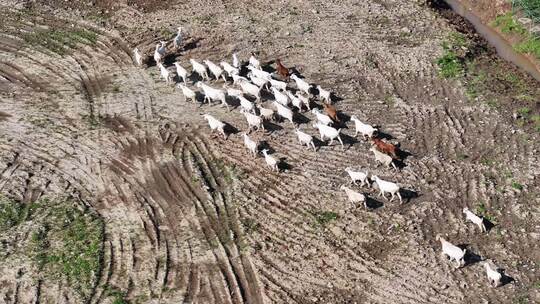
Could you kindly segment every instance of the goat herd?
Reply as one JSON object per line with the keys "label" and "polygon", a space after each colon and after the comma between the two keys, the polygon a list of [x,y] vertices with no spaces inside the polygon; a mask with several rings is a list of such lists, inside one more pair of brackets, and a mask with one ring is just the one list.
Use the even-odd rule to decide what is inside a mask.
{"label": "goat herd", "polygon": [[[340,135],[341,129],[333,128],[342,124],[332,100],[332,93],[318,85],[315,90],[310,84],[286,67],[277,58],[275,72],[271,73],[262,69],[259,61],[253,52],[247,63],[242,63],[238,58],[237,53],[232,54],[232,64],[222,60],[219,65],[204,59],[203,64],[191,58],[192,73],[188,72],[179,62],[174,62],[178,79],[182,81],[177,85],[187,100],[197,101],[197,94],[193,89],[188,87],[188,78],[194,73],[204,80],[195,82],[195,87],[200,88],[204,97],[203,102],[217,101],[230,110],[229,98],[239,101],[240,113],[244,115],[248,125],[247,131],[242,133],[244,143],[254,157],[257,156],[259,144],[248,136],[252,129],[265,131],[265,123],[273,119],[290,121],[294,128],[300,144],[317,150],[312,136],[299,129],[294,120],[295,114],[307,110],[314,114],[316,121],[313,127],[318,129],[321,141],[330,140],[329,145],[337,138],[343,149],[343,142]],[[349,119],[354,122],[356,130],[355,137],[360,132],[365,140],[371,139],[372,143],[370,150],[374,155],[376,162],[397,170],[394,160],[399,159],[400,150],[396,146],[379,138],[377,128],[363,122],[354,115]],[[457,263],[457,267],[464,266],[466,250],[454,245],[437,235],[436,239],[441,242],[442,252]],[[167,42],[161,41],[156,47],[153,58],[160,70],[161,76],[170,85],[173,81],[173,77],[163,62],[167,52]],[[402,204],[399,185],[372,175],[371,179],[378,185],[379,196],[391,193],[390,203],[396,195]],[[501,283],[502,275],[496,267],[486,260],[484,264],[490,284],[498,287]],[[367,201],[365,195],[342,185],[341,189],[345,191],[351,204],[363,204],[367,210]],[[226,124],[210,114],[203,114],[213,132],[218,130],[227,140]],[[345,168],[353,183],[360,181],[362,186],[370,184],[368,173]],[[486,231],[483,219],[464,207],[466,218],[479,226],[482,232]],[[278,161],[268,153],[267,148],[261,151],[269,168],[279,173]],[[263,90],[273,97],[272,105],[274,109],[262,107],[261,94]],[[182,28],[178,28],[178,33],[173,40],[173,48],[178,51],[183,44]],[[217,82],[221,77],[224,82],[221,90],[204,83],[210,81],[208,69]],[[325,113],[316,108],[311,108],[311,95],[318,96]],[[137,48],[134,48],[134,58],[137,65],[142,66],[143,57]],[[292,92],[289,87],[289,79],[295,80],[296,93]],[[243,95],[255,97],[254,103]],[[236,88],[227,86],[230,79]]]}

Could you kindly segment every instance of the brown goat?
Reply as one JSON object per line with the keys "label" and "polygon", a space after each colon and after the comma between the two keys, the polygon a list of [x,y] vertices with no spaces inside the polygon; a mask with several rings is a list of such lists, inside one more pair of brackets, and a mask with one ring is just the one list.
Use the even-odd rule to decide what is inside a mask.
{"label": "brown goat", "polygon": [[338,117],[336,108],[332,105],[325,102],[323,102],[323,106],[326,113],[334,122],[338,123],[340,122],[339,117]]}
{"label": "brown goat", "polygon": [[280,58],[276,59],[276,65],[278,74],[284,78],[285,79],[289,79],[290,73],[288,68],[287,68],[282,64]]}
{"label": "brown goat", "polygon": [[391,156],[395,159],[399,159],[398,154],[398,148],[394,145],[390,143],[387,143],[378,138],[374,137],[373,136],[372,141],[372,142],[376,145],[378,150],[386,154]]}

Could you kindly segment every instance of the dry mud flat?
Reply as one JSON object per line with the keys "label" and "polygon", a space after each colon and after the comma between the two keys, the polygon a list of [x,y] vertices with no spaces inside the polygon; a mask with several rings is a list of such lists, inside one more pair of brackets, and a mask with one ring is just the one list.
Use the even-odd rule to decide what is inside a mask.
{"label": "dry mud flat", "polygon": [[[103,256],[88,299],[62,279],[39,274],[31,259],[13,248],[32,236],[10,230],[2,233],[3,260],[0,264],[0,301],[7,303],[111,303],[122,298],[133,303],[532,303],[540,301],[539,276],[540,250],[538,136],[513,126],[510,113],[468,101],[461,82],[440,80],[434,61],[441,53],[441,40],[454,29],[444,19],[420,1],[287,1],[271,6],[261,1],[231,2],[195,1],[179,3],[166,10],[153,10],[143,5],[120,4],[118,9],[98,18],[85,6],[53,9],[37,1],[29,11],[22,2],[3,1],[0,52],[1,123],[0,152],[0,190],[9,198],[28,203],[45,196],[68,195],[82,207],[95,211],[104,222]],[[346,147],[323,145],[316,153],[299,145],[290,124],[279,122],[271,133],[253,133],[255,138],[266,142],[287,165],[283,173],[269,173],[262,158],[250,159],[238,132],[226,140],[211,137],[200,113],[209,112],[239,129],[245,129],[244,117],[216,106],[186,104],[180,92],[164,84],[155,65],[139,69],[132,64],[131,49],[136,45],[150,55],[156,40],[173,38],[170,31],[180,24],[187,26],[192,45],[176,59],[185,63],[190,58],[221,60],[237,50],[244,59],[255,49],[264,63],[278,56],[297,69],[310,81],[332,89],[341,99],[336,105],[342,112],[381,126],[383,132],[401,143],[402,149],[411,153],[400,172],[374,166],[368,143],[353,139],[353,124],[344,130]],[[404,206],[377,197],[377,190],[355,187],[371,196],[373,209],[351,208],[338,186],[348,181],[342,169],[348,166],[367,168],[371,173],[401,183],[407,190]],[[441,255],[435,234],[444,233],[451,242],[465,245],[471,253],[469,265],[457,270]],[[514,281],[498,289],[489,288],[479,258],[492,258]],[[482,208],[497,225],[487,234],[478,234],[473,224],[463,222],[462,207]],[[59,28],[69,36],[58,46],[30,33]],[[328,221],[329,210],[338,213],[338,219]],[[315,136],[308,123],[301,126]],[[84,14],[86,21],[75,18]]]}

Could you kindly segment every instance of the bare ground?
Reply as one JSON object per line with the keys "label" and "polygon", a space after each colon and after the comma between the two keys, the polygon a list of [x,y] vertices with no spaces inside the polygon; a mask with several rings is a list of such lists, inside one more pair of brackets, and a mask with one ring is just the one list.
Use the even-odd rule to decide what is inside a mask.
{"label": "bare ground", "polygon": [[[283,1],[270,5],[263,1],[186,1],[163,10],[127,1],[104,15],[82,6],[52,8],[38,1],[25,10],[24,3],[4,1],[0,50],[0,126],[0,190],[10,197],[27,203],[45,195],[71,194],[83,205],[93,208],[105,221],[103,266],[90,303],[111,303],[110,287],[126,292],[126,299],[134,303],[357,303],[533,303],[540,300],[539,198],[538,135],[516,127],[508,108],[496,109],[467,100],[462,82],[442,80],[433,61],[441,54],[441,42],[454,26],[420,1],[371,1]],[[199,113],[211,113],[242,131],[247,125],[237,110],[184,102],[181,92],[161,82],[156,66],[134,67],[130,51],[135,45],[150,55],[157,40],[172,38],[176,25],[186,26],[192,43],[175,59],[187,65],[188,58],[223,60],[236,50],[244,60],[253,49],[265,63],[279,57],[312,82],[333,90],[340,99],[336,105],[345,115],[355,115],[377,125],[411,154],[399,172],[375,166],[367,143],[355,138],[353,123],[344,130],[346,147],[322,145],[316,153],[299,145],[289,123],[275,123],[271,133],[252,133],[283,159],[283,173],[269,173],[262,157],[250,158],[237,132],[225,140],[212,136]],[[62,280],[37,281],[30,261],[13,255],[0,264],[0,301],[7,303],[77,303],[83,300]],[[342,170],[351,165],[404,185],[405,205],[379,198],[376,189],[354,187],[370,196],[373,209],[351,208],[338,186],[349,181]],[[48,28],[83,28],[97,34],[97,42],[83,41],[59,56],[46,45],[25,40],[25,33]],[[471,253],[468,265],[456,270],[441,254],[434,235],[445,234],[452,243],[465,245]],[[479,234],[473,224],[464,222],[462,207],[476,208],[482,203],[496,225],[486,234]],[[490,288],[480,262],[484,258],[491,258],[515,280],[497,289]],[[339,219],[323,224],[315,215],[325,211],[336,211]],[[307,122],[301,127],[316,136]]]}

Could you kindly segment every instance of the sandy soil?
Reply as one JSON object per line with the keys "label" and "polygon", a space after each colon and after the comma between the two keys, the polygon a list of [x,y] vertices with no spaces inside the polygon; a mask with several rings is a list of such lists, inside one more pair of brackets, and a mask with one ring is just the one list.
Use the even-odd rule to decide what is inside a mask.
{"label": "sandy soil", "polygon": [[[3,1],[0,52],[0,189],[5,195],[27,202],[44,195],[71,193],[80,203],[96,210],[105,222],[103,268],[90,303],[113,303],[107,289],[112,286],[127,293],[126,299],[133,303],[528,303],[539,301],[540,235],[538,135],[515,127],[511,112],[468,101],[461,81],[440,80],[434,60],[441,54],[441,41],[455,26],[420,1],[279,1],[271,5],[264,1],[181,1],[164,9],[139,1],[119,2],[114,10],[99,1],[92,7],[59,1],[53,9],[42,2]],[[349,121],[343,130],[345,146],[322,144],[316,153],[299,145],[290,123],[271,123],[267,133],[255,132],[251,135],[272,149],[274,157],[283,158],[282,173],[270,173],[261,157],[250,157],[238,132],[225,139],[212,136],[200,113],[211,113],[240,131],[246,128],[245,119],[235,110],[186,102],[181,93],[159,79],[159,71],[152,63],[140,69],[133,64],[130,50],[136,46],[151,56],[156,41],[173,38],[176,26],[185,26],[190,39],[185,51],[168,56],[169,70],[175,58],[186,66],[189,58],[231,61],[231,53],[236,50],[245,61],[253,50],[266,63],[280,57],[286,65],[294,67],[310,82],[331,89],[340,100],[335,103],[345,117],[353,115],[380,126],[382,132],[410,153],[399,172],[375,165],[368,143],[354,137],[354,125]],[[14,259],[0,265],[0,303],[79,303],[78,295],[60,280],[38,281],[28,262]],[[371,173],[403,185],[404,205],[380,198],[376,189],[353,186],[370,197],[370,210],[352,207],[338,186],[349,181],[343,169],[348,166],[366,169]],[[98,34],[97,43],[81,43],[61,56],[40,44],[29,45],[23,38],[26,33],[45,28],[83,28]],[[449,241],[467,247],[469,264],[457,270],[442,256],[434,235],[444,233]],[[475,226],[464,221],[463,206],[474,209],[482,203],[496,225],[487,234],[480,234]],[[496,289],[489,287],[480,261],[489,257],[515,281]],[[325,211],[336,211],[338,219],[322,225],[315,215]],[[314,119],[312,113],[301,113],[302,129],[317,136],[309,121]]]}

